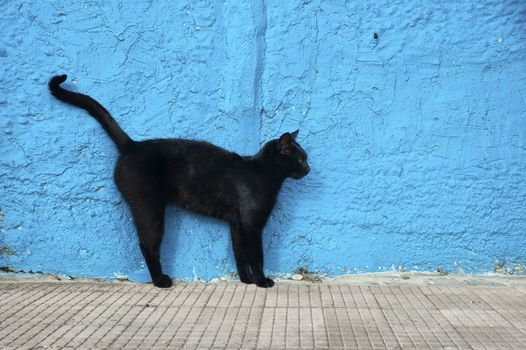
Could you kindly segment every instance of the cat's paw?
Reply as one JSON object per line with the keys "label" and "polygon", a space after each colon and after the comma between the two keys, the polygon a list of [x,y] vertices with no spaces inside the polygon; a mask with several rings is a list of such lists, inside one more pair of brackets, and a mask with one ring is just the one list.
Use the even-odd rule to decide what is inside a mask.
{"label": "cat's paw", "polygon": [[163,274],[157,279],[153,281],[153,282],[156,287],[163,288],[168,288],[172,287],[173,283],[171,278],[168,276]]}
{"label": "cat's paw", "polygon": [[273,286],[274,285],[274,281],[272,279],[266,278],[261,279],[263,280],[257,281],[255,282],[258,287],[267,288],[269,288]]}
{"label": "cat's paw", "polygon": [[255,281],[253,275],[250,273],[241,273],[243,274],[239,274],[240,281],[243,283],[248,284],[253,284]]}

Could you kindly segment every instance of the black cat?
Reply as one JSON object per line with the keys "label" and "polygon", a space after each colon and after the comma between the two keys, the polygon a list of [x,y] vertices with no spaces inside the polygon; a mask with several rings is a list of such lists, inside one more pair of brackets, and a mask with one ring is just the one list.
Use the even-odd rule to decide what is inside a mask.
{"label": "black cat", "polygon": [[139,238],[141,250],[155,286],[164,288],[172,285],[172,279],[163,273],[160,262],[160,248],[164,227],[165,208],[170,203],[175,203],[190,210],[229,221],[234,253],[240,280],[248,284],[254,283],[260,287],[272,287],[274,282],[264,276],[263,268],[262,231],[272,210],[282,183],[288,177],[299,179],[305,176],[310,170],[305,152],[295,141],[298,131],[283,134],[279,139],[268,141],[256,155],[243,157],[206,142],[181,139],[158,139],[142,141],[134,141],[122,130],[107,110],[91,97],[63,89],[60,85],[67,79],[67,75],[59,75],[52,78],[49,82],[51,93],[60,100],[84,109],[98,121],[115,143],[120,153],[115,170],[114,177],[117,186],[131,209]]}

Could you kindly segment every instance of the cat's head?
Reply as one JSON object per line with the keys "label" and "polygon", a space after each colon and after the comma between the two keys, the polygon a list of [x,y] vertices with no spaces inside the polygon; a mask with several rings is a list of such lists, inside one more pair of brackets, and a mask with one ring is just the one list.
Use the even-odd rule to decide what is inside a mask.
{"label": "cat's head", "polygon": [[281,169],[285,171],[287,177],[290,177],[294,179],[299,179],[307,175],[310,170],[307,160],[307,154],[295,140],[299,132],[299,129],[291,133],[285,132],[277,141],[277,147],[279,152],[277,161]]}

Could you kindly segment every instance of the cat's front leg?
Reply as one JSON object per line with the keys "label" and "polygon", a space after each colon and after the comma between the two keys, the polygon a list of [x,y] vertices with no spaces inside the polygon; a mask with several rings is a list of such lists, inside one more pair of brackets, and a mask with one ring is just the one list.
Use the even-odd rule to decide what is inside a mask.
{"label": "cat's front leg", "polygon": [[246,249],[246,254],[249,261],[252,274],[255,283],[258,287],[269,288],[274,285],[274,281],[264,275],[263,268],[263,258],[262,235],[261,229],[251,228],[244,228],[242,234],[244,245]]}
{"label": "cat's front leg", "polygon": [[241,282],[247,284],[254,284],[255,282],[254,278],[252,274],[248,269],[244,271],[239,271],[239,268],[238,271],[239,277]]}
{"label": "cat's front leg", "polygon": [[248,284],[253,284],[255,281],[253,276],[250,270],[249,263],[246,258],[245,249],[242,238],[240,229],[238,224],[230,223],[230,228],[232,243],[233,250],[239,277],[241,282]]}

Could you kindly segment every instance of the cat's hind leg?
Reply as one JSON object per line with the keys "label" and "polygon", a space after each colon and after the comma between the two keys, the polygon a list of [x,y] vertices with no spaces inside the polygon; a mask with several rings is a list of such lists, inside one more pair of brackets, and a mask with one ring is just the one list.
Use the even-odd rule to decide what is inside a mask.
{"label": "cat's hind leg", "polygon": [[161,288],[168,288],[172,286],[172,279],[167,275],[163,274],[160,259],[160,248],[164,231],[164,224],[165,210],[164,206],[150,202],[130,204],[140,242],[140,248],[145,260],[151,276],[154,285]]}
{"label": "cat's hind leg", "polygon": [[164,223],[166,203],[162,194],[162,189],[159,185],[159,179],[156,172],[150,169],[156,169],[156,163],[151,161],[151,159],[146,159],[132,155],[121,156],[118,161],[115,172],[115,181],[119,190],[125,199],[133,215],[134,221],[140,244],[140,248],[155,286],[163,288],[167,288],[172,286],[172,282],[171,278],[163,273],[160,261],[160,248],[164,230]]}

